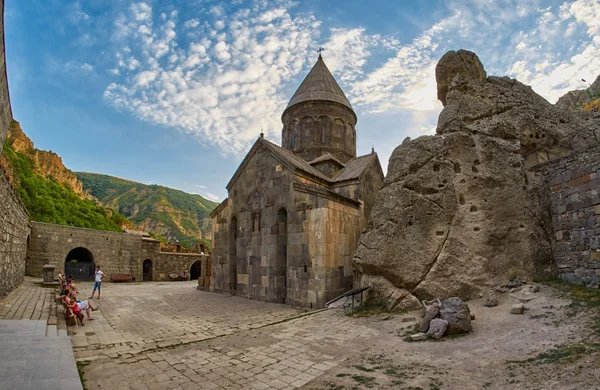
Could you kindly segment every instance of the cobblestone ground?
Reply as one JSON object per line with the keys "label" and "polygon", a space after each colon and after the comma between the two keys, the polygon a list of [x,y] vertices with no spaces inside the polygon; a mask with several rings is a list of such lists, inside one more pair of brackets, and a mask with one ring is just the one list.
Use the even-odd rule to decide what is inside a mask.
{"label": "cobblestone ground", "polygon": [[[303,311],[287,306],[247,300],[231,296],[198,291],[196,282],[183,282],[134,283],[128,284],[103,283],[101,299],[88,300],[94,306],[100,309],[92,314],[95,321],[85,321],[84,326],[77,329],[70,327],[76,358],[95,358],[105,356],[115,357],[120,354],[129,353],[137,354],[146,350],[176,346],[232,334],[242,330],[258,328],[302,314]],[[86,299],[91,294],[93,283],[78,283],[79,299]]]}
{"label": "cobblestone ground", "polygon": [[[600,389],[600,356],[590,335],[586,312],[574,315],[569,311],[570,303],[546,285],[528,305],[528,315],[510,315],[510,295],[499,296],[499,307],[485,308],[481,300],[470,301],[469,305],[476,316],[473,333],[456,339],[445,338],[437,342],[410,343],[403,340],[415,323],[420,313],[395,314],[373,313],[366,317],[347,317],[341,309],[309,312],[287,306],[198,291],[194,282],[162,282],[125,284],[104,283],[102,298],[90,301],[101,310],[93,312],[93,321],[86,320],[83,327],[69,327],[76,358],[88,365],[82,368],[86,389],[311,389],[327,390],[374,389]],[[54,292],[27,280],[25,284],[0,302],[0,318],[44,318]],[[535,357],[544,352],[549,356],[559,357],[573,353],[567,361],[546,362]],[[79,287],[83,300],[91,293],[92,283],[81,283]],[[582,345],[589,345],[589,352],[581,353]],[[63,324],[59,308],[59,326]]]}
{"label": "cobblestone ground", "polygon": [[[352,351],[352,343],[375,336],[377,332],[364,326],[351,323],[337,311],[307,312],[287,306],[198,291],[194,282],[170,282],[172,283],[104,284],[102,298],[90,301],[101,309],[93,313],[95,320],[77,329],[70,327],[76,356],[79,360],[91,360],[84,370],[87,389],[167,389],[174,388],[197,389],[279,389],[300,387],[337,365]],[[87,293],[93,284],[81,283],[79,290]]]}
{"label": "cobblestone ground", "polygon": [[0,301],[0,319],[5,320],[45,320],[47,321],[55,307],[54,288],[42,287],[41,279],[37,278],[25,277],[24,282],[10,294]]}

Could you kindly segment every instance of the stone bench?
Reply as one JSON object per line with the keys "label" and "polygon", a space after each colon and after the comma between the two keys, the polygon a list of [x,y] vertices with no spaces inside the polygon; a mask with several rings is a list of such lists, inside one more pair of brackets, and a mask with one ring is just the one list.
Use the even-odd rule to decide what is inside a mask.
{"label": "stone bench", "polygon": [[187,277],[183,277],[179,274],[169,274],[169,277],[170,281],[184,281],[189,279]]}
{"label": "stone bench", "polygon": [[130,282],[135,280],[135,278],[133,278],[131,274],[111,274],[110,276],[110,280],[113,282]]}

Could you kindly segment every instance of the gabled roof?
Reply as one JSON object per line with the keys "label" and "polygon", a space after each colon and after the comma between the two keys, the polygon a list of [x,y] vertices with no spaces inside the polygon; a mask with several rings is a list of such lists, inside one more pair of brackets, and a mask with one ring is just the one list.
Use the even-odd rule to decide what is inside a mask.
{"label": "gabled roof", "polygon": [[307,163],[311,165],[311,166],[316,164],[320,162],[332,160],[333,161],[340,165],[340,166],[345,167],[345,164],[343,163],[338,159],[334,156],[328,152],[316,158],[309,162]]}
{"label": "gabled roof", "polygon": [[[352,159],[346,162],[345,168],[338,172],[338,173],[331,181],[335,183],[348,180],[357,179],[362,175],[365,170],[374,160],[378,162],[377,154],[373,152],[369,154]],[[380,165],[379,169],[382,175],[383,175]]]}
{"label": "gabled roof", "polygon": [[281,147],[261,137],[259,137],[242,162],[230,180],[226,187],[229,190],[243,170],[251,158],[261,146],[271,152],[272,156],[291,169],[298,169],[320,179],[330,182],[330,179],[325,175],[313,167],[307,162],[287,149]]}
{"label": "gabled roof", "polygon": [[343,105],[352,110],[352,107],[342,90],[325,64],[321,56],[319,56],[318,60],[295,93],[287,105],[286,109],[296,104],[307,101],[318,100],[332,101]]}

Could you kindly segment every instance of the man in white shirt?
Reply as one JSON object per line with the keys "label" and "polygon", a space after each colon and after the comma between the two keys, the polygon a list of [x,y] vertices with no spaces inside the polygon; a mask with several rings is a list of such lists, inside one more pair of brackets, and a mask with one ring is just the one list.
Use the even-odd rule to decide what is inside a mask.
{"label": "man in white shirt", "polygon": [[102,279],[105,277],[104,273],[100,270],[100,266],[96,266],[95,278],[95,282],[92,294],[92,295],[88,298],[92,300],[97,289],[98,291],[98,300],[99,298],[100,300]]}

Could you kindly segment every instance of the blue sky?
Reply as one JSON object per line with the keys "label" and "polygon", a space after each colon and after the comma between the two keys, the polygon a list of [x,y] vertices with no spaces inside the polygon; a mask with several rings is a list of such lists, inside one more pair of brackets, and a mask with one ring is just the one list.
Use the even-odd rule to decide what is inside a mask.
{"label": "blue sky", "polygon": [[525,83],[552,102],[567,91],[588,87],[581,79],[593,81],[600,72],[600,2],[596,0],[557,1],[551,0],[430,0],[418,1],[361,0],[301,1],[235,0],[226,2],[206,0],[110,0],[6,0],[5,17],[7,62],[13,114],[38,148],[56,151],[71,170],[103,173],[145,183],[159,184],[206,196],[218,202],[226,197],[225,185],[260,132],[279,144],[281,128],[280,116],[292,94],[317,59],[316,48],[324,46],[323,58],[357,111],[358,154],[368,153],[373,145],[386,169],[390,152],[406,138],[433,133],[442,104],[437,101],[434,71],[437,60],[448,50],[467,49],[477,52],[489,75],[508,75]]}

